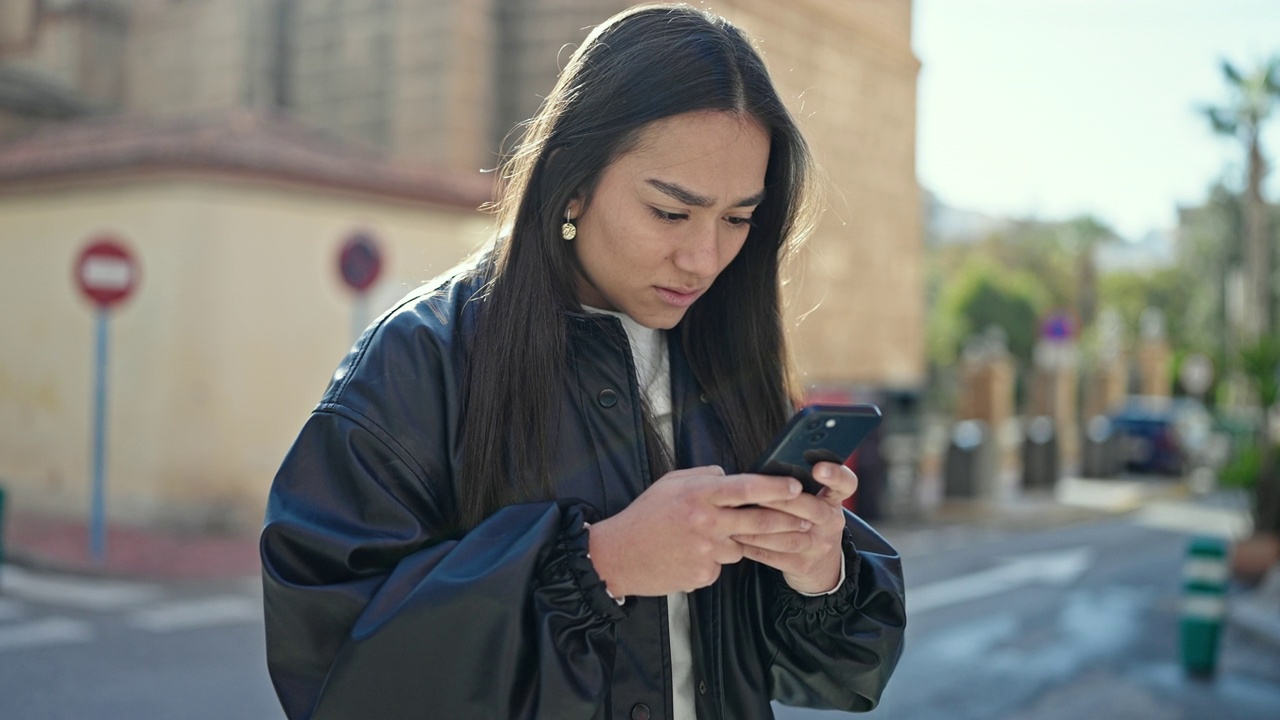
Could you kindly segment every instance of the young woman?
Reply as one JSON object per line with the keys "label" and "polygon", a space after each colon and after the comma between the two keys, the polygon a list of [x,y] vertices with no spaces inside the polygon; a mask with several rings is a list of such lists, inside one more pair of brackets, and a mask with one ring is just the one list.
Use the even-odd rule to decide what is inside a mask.
{"label": "young woman", "polygon": [[792,478],[742,474],[792,412],[779,302],[779,260],[796,237],[805,211],[806,146],[747,38],[724,20],[684,6],[653,6],[626,11],[597,28],[576,52],[508,164],[496,242],[474,261],[406,298],[371,327],[345,359],[274,479],[262,538],[268,661],[277,692],[290,718],[634,718],[745,720],[773,717],[769,701],[850,711],[874,708],[900,654],[905,618],[898,556],[876,533],[840,506],[857,488],[854,474],[839,464],[819,463],[820,495],[804,494]]}

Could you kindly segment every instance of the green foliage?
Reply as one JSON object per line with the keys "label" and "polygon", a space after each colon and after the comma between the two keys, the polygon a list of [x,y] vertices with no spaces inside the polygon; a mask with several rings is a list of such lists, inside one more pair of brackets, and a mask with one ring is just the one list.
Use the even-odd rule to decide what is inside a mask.
{"label": "green foliage", "polygon": [[1188,321],[1197,293],[1201,291],[1201,282],[1185,267],[1173,267],[1149,271],[1120,271],[1106,274],[1099,279],[1099,302],[1101,306],[1113,308],[1120,314],[1131,337],[1137,337],[1140,316],[1148,308],[1158,309],[1164,315],[1167,339],[1173,348],[1209,351],[1204,338],[1193,338],[1188,326]]}
{"label": "green foliage", "polygon": [[1230,93],[1227,105],[1214,107],[1207,106],[1200,109],[1208,118],[1215,133],[1223,135],[1243,135],[1247,137],[1259,135],[1261,125],[1267,120],[1274,108],[1274,100],[1280,97],[1280,55],[1267,59],[1245,73],[1226,59],[1222,60],[1220,66]]}
{"label": "green foliage", "polygon": [[1046,299],[1034,276],[1024,271],[1007,269],[985,258],[976,255],[971,257],[941,290],[930,319],[929,346],[931,360],[940,364],[953,363],[967,338],[994,325],[1004,329],[1010,353],[1028,363],[1034,347],[1039,317],[1047,306]]}
{"label": "green foliage", "polygon": [[1219,485],[1223,487],[1242,488],[1253,488],[1261,471],[1262,463],[1262,454],[1257,444],[1249,444],[1240,448],[1220,471],[1218,478]]}
{"label": "green foliage", "polygon": [[1249,379],[1255,390],[1262,408],[1269,408],[1275,404],[1280,393],[1280,335],[1266,335],[1241,348],[1239,354],[1240,368]]}

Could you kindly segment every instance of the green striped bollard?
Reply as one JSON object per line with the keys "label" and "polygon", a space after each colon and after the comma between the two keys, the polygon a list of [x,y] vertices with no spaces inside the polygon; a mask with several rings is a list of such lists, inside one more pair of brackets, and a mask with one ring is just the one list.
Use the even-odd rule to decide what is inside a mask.
{"label": "green striped bollard", "polygon": [[1220,638],[1226,610],[1226,588],[1229,573],[1227,563],[1227,543],[1218,538],[1198,537],[1190,542],[1183,574],[1183,597],[1181,617],[1181,651],[1183,667],[1190,676],[1209,677],[1215,673]]}

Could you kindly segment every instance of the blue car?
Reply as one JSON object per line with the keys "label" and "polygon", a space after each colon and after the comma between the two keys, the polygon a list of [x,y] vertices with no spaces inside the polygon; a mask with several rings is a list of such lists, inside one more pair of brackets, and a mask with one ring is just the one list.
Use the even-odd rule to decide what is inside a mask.
{"label": "blue car", "polygon": [[1199,462],[1212,430],[1212,416],[1199,402],[1189,398],[1167,398],[1134,396],[1110,416],[1111,430],[1116,437],[1121,460],[1126,471],[1141,474],[1183,475]]}

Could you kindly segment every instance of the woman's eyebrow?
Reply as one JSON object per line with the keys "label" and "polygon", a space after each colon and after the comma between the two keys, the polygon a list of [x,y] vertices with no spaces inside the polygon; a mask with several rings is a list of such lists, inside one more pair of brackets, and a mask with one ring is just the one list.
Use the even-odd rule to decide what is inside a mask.
{"label": "woman's eyebrow", "polygon": [[[645,182],[656,189],[684,204],[702,208],[712,207],[715,203],[714,199],[699,194],[677,184],[649,177]],[[763,200],[765,193],[763,189],[752,195],[744,198],[735,203],[730,207],[748,207],[757,205]]]}

